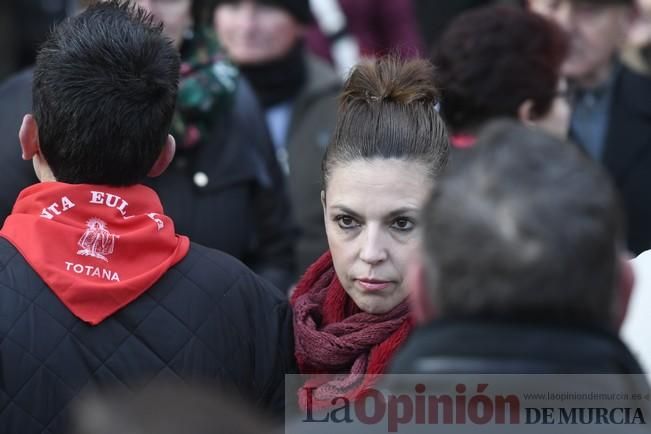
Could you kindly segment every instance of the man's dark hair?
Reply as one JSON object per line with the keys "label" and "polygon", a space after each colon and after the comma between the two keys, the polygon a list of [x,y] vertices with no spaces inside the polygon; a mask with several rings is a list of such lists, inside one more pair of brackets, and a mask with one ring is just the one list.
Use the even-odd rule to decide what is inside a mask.
{"label": "man's dark hair", "polygon": [[613,319],[616,282],[619,276],[618,255],[623,245],[623,234],[621,208],[612,183],[603,170],[572,146],[545,134],[510,121],[500,121],[490,125],[481,133],[475,146],[458,154],[442,176],[424,210],[424,246],[430,288],[434,289],[434,302],[444,317],[477,317],[605,324]]}
{"label": "man's dark hair", "polygon": [[33,104],[34,116],[38,125],[41,152],[59,182],[101,184],[118,186],[134,184],[144,178],[159,155],[165,143],[175,106],[179,73],[179,57],[171,42],[162,35],[162,25],[155,22],[151,15],[125,1],[112,0],[91,6],[84,12],[66,20],[56,27],[39,52],[34,73]]}

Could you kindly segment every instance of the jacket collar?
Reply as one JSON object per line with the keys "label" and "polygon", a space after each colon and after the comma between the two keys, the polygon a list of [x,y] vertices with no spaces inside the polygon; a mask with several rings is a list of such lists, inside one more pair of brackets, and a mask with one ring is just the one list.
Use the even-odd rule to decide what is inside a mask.
{"label": "jacket collar", "polygon": [[504,373],[536,372],[541,373],[570,373],[574,372],[589,373],[642,373],[641,368],[617,335],[605,329],[574,325],[557,325],[541,323],[516,323],[475,320],[438,320],[418,329],[413,333],[393,363],[390,372],[394,373],[439,372],[437,367],[449,366],[451,360],[460,371],[469,370],[457,365],[459,360],[474,361],[470,369],[481,372]]}

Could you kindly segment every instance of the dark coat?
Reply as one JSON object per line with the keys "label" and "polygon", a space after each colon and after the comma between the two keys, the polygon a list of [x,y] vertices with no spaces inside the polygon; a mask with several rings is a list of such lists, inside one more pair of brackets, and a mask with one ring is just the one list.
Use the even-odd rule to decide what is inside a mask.
{"label": "dark coat", "polygon": [[[276,161],[275,156],[257,101],[246,81],[240,80],[232,109],[215,120],[214,129],[207,142],[194,151],[178,151],[168,170],[159,177],[146,180],[147,184],[156,190],[163,204],[166,214],[173,219],[178,233],[189,236],[192,241],[226,252],[239,259],[281,289],[288,288],[294,274],[294,240],[296,231],[283,175]],[[21,162],[18,132],[23,114],[31,112],[31,90],[32,70],[27,70],[13,77],[0,87],[0,171],[2,178],[0,192],[0,221],[8,215],[19,192],[36,181],[31,162]]]}
{"label": "dark coat", "polygon": [[[414,331],[395,358],[387,375],[374,388],[389,401],[388,410],[376,412],[379,405],[369,406],[375,399],[365,399],[367,419],[372,415],[375,422],[366,422],[358,417],[360,412],[351,410],[351,423],[341,423],[343,411],[327,413],[304,411],[286,426],[285,433],[387,433],[392,396],[399,397],[394,409],[398,421],[404,413],[412,416],[407,423],[398,423],[399,433],[494,433],[515,432],[530,433],[569,432],[576,434],[602,432],[594,424],[574,425],[568,430],[561,427],[552,429],[547,425],[513,425],[496,423],[494,419],[485,424],[457,423],[459,400],[452,405],[454,417],[451,424],[446,424],[442,419],[432,420],[427,396],[463,396],[466,410],[476,396],[483,394],[476,389],[480,383],[488,386],[484,396],[504,395],[505,391],[520,398],[522,413],[527,405],[526,394],[544,391],[629,393],[629,401],[620,400],[615,402],[616,407],[632,408],[641,407],[648,418],[647,401],[633,398],[633,392],[645,397],[650,391],[643,375],[641,369],[626,347],[615,334],[595,329],[546,325],[469,321],[437,321]],[[422,414],[430,414],[420,423],[415,423],[416,403],[411,407],[401,404],[403,397],[416,402],[415,386],[419,384],[425,387],[422,397],[426,409]],[[529,404],[533,407],[571,407],[570,400],[563,403],[550,400],[540,400]],[[626,425],[615,431],[640,434],[648,432],[648,425]],[[531,375],[536,374],[611,374],[607,375]],[[463,393],[456,392],[459,384],[468,387]],[[440,406],[435,404],[432,410],[441,414]],[[497,374],[528,374],[524,375],[501,375]],[[604,401],[606,406],[614,404]]]}
{"label": "dark coat", "polygon": [[393,361],[389,373],[396,374],[415,374],[456,373],[463,374],[480,373],[505,374],[544,373],[641,374],[642,370],[626,346],[617,335],[597,329],[541,324],[527,324],[480,321],[463,321],[443,320],[433,322],[426,326],[416,329]]}
{"label": "dark coat", "polygon": [[[484,397],[515,396],[519,403],[521,423],[529,419],[529,408],[551,410],[552,423],[559,424],[559,408],[590,407],[640,409],[644,418],[651,413],[647,402],[634,396],[647,396],[650,391],[648,382],[641,368],[626,346],[613,332],[591,327],[547,324],[498,322],[494,321],[451,320],[434,322],[415,331],[393,361],[389,374],[417,374],[415,375],[388,375],[383,385],[394,394],[408,393],[414,396],[414,386],[418,382],[426,385],[426,394],[454,396],[460,384],[465,385],[469,409],[474,398],[481,396],[480,383],[487,387]],[[560,427],[552,429],[546,424],[520,425],[520,432],[542,433],[556,431],[577,434],[600,432],[601,422],[593,419],[587,424],[573,424],[569,430]],[[528,401],[527,394],[542,393],[545,397],[550,393],[578,393],[621,394],[622,398],[601,401],[590,398],[570,398],[563,402],[547,398]],[[485,425],[456,425],[447,432],[477,432],[498,434],[505,432],[505,425],[493,419]],[[404,433],[425,433],[447,426],[419,425],[413,423],[400,431]],[[623,426],[618,432],[642,434],[648,431],[648,425],[636,424]]]}
{"label": "dark coat", "polygon": [[651,201],[648,194],[651,189],[651,78],[638,74],[623,65],[615,84],[602,162],[612,176],[620,193],[627,216],[628,248],[636,254],[651,248]]}
{"label": "dark coat", "polygon": [[24,115],[32,112],[32,70],[26,70],[11,77],[0,85],[0,219],[1,223],[10,214],[18,194],[26,187],[38,182],[33,169],[31,161],[22,161],[18,133]]}
{"label": "dark coat", "polygon": [[91,326],[75,317],[59,300],[8,241],[0,238],[0,432],[7,434],[68,433],[69,408],[79,394],[104,385],[129,389],[156,381],[178,380],[202,383],[222,382],[264,408],[282,416],[284,407],[284,373],[294,372],[291,312],[283,295],[236,260],[215,250],[192,244],[188,255],[139,298],[96,326]]}

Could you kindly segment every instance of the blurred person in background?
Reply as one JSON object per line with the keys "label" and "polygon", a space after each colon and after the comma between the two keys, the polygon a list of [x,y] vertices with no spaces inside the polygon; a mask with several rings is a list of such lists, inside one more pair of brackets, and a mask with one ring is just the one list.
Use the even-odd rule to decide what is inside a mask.
{"label": "blurred person in background", "polygon": [[570,42],[569,52],[561,70],[573,89],[574,99],[570,127],[570,138],[584,149],[587,154],[604,165],[615,181],[623,200],[627,217],[628,247],[635,254],[651,248],[651,203],[648,199],[648,192],[651,188],[651,85],[651,78],[635,72],[619,61],[619,53],[626,40],[636,18],[637,11],[634,0],[528,0],[529,7],[560,25],[568,35]]}
{"label": "blurred person in background", "polygon": [[560,69],[567,50],[567,42],[561,29],[538,15],[516,7],[499,5],[473,9],[462,14],[453,21],[441,37],[433,55],[433,62],[436,67],[435,78],[441,90],[441,112],[452,132],[452,144],[456,147],[468,147],[474,143],[476,132],[487,122],[497,117],[508,117],[545,130],[559,137],[567,136],[570,113],[566,81],[562,78]]}
{"label": "blurred person in background", "polygon": [[647,76],[651,75],[651,0],[637,0],[637,4],[639,12],[638,18],[635,22],[630,32],[628,44],[622,56],[623,62],[634,70]]}
{"label": "blurred person in background", "polygon": [[240,401],[237,396],[233,396],[228,389],[209,387],[205,384],[162,383],[158,382],[133,391],[115,388],[86,395],[76,403],[74,411],[74,434],[177,434],[181,433],[198,434],[258,434],[271,433],[274,425],[245,403]]}
{"label": "blurred person in background", "polygon": [[17,63],[15,51],[15,45],[13,40],[16,36],[14,27],[15,23],[12,4],[8,2],[0,2],[0,80],[2,80],[17,69],[16,64]]}
{"label": "blurred person in background", "polygon": [[167,211],[177,224],[178,230],[200,243],[223,251],[240,259],[282,290],[286,290],[295,278],[295,251],[296,231],[284,177],[277,162],[262,112],[254,94],[246,81],[228,59],[205,14],[205,10],[211,0],[135,0],[136,4],[149,11],[164,23],[164,31],[174,42],[181,55],[181,77],[175,116],[172,123],[172,133],[177,141],[177,154],[165,176],[150,181],[150,185],[159,193]]}
{"label": "blurred person in background", "polygon": [[339,79],[331,67],[306,51],[304,40],[306,26],[313,21],[308,0],[217,0],[214,12],[214,25],[220,41],[230,58],[250,82],[263,108],[278,160],[286,175],[291,199],[300,232],[297,244],[297,264],[300,274],[327,249],[319,193],[321,189],[319,175],[322,156],[330,140],[335,123],[337,96],[341,87]]}
{"label": "blurred person in background", "polygon": [[[224,251],[241,260],[281,289],[287,289],[295,278],[294,249],[296,227],[293,220],[283,174],[277,164],[261,110],[253,92],[224,54],[209,25],[202,25],[200,12],[204,6],[203,0],[137,0],[137,4],[149,11],[164,24],[164,31],[180,52],[182,61],[178,98],[171,131],[177,142],[177,152],[169,168],[162,176],[146,181],[160,196],[166,211],[175,221],[177,230],[204,245]],[[34,181],[31,166],[19,163],[14,141],[22,113],[31,111],[31,90],[32,70],[27,70],[8,80],[0,88],[0,129],[3,139],[1,146],[3,175],[0,206],[3,218],[8,214],[18,192]],[[85,1],[79,5],[86,6],[93,1]]]}
{"label": "blurred person in background", "polygon": [[3,7],[11,20],[9,24],[12,34],[9,39],[13,47],[13,59],[14,71],[22,69],[33,65],[38,47],[46,38],[52,26],[76,10],[77,0],[3,0]]}
{"label": "blurred person in background", "polygon": [[[306,35],[307,45],[314,53],[327,60],[332,62],[332,44],[339,38],[345,35],[351,35],[359,44],[359,54],[363,57],[376,57],[391,54],[398,55],[402,58],[418,57],[424,50],[413,9],[412,0],[334,0],[339,6],[345,18],[344,27],[335,34],[329,34],[317,26],[311,26],[308,30]],[[314,0],[313,3],[317,3],[321,0]]]}
{"label": "blurred person in background", "polygon": [[425,46],[426,53],[430,53],[434,49],[442,33],[446,30],[450,23],[459,15],[471,9],[497,4],[515,5],[520,3],[520,0],[438,0],[434,1],[430,0],[412,0],[418,24]]}
{"label": "blurred person in background", "polygon": [[641,368],[617,333],[625,314],[633,278],[625,253],[623,218],[616,191],[605,171],[574,147],[542,132],[528,129],[512,120],[503,120],[487,126],[479,135],[476,146],[456,156],[435,186],[422,214],[423,238],[421,254],[415,256],[409,274],[412,312],[420,324],[393,363],[390,372],[412,374],[534,373],[543,374],[642,374]]}
{"label": "blurred person in background", "polygon": [[[5,217],[11,212],[11,208],[19,192],[25,187],[36,181],[31,165],[21,160],[17,150],[19,145],[18,132],[24,114],[31,111],[31,90],[32,70],[30,69],[11,75],[16,72],[33,65],[38,47],[45,39],[52,26],[78,9],[79,2],[71,0],[11,0],[1,2],[0,9],[0,27],[5,34],[2,41],[5,58],[1,60],[4,69],[1,74],[3,81],[0,85],[0,170],[2,174],[0,193],[0,221],[4,221]],[[91,0],[80,0],[81,3],[87,3]]]}
{"label": "blurred person in background", "polygon": [[158,194],[141,183],[146,176],[159,176],[172,161],[176,145],[169,132],[177,96],[180,65],[179,54],[154,17],[127,2],[109,1],[95,5],[58,25],[40,50],[34,70],[33,112],[24,116],[19,135],[23,159],[30,161],[40,182],[23,189],[0,231],[0,268],[2,319],[0,323],[0,384],[5,403],[0,409],[0,432],[8,434],[69,433],[69,404],[86,389],[119,384],[131,389],[158,379],[170,378],[182,381],[223,382],[261,408],[281,415],[284,407],[284,374],[294,368],[291,311],[284,295],[237,260],[221,252],[196,244],[177,234],[173,219],[165,215]]}
{"label": "blurred person in background", "polygon": [[315,409],[331,406],[333,397],[342,395],[354,400],[384,372],[392,356],[407,338],[412,326],[406,299],[405,274],[408,261],[418,246],[421,232],[419,214],[424,201],[447,161],[449,147],[446,126],[434,108],[438,95],[432,82],[433,68],[424,60],[401,61],[391,57],[362,63],[354,68],[344,87],[334,138],[327,149],[322,168],[323,186],[321,197],[329,250],[312,265],[299,282],[291,300],[294,313],[295,348],[299,371],[309,376],[299,393],[299,404],[304,408],[309,401]]}

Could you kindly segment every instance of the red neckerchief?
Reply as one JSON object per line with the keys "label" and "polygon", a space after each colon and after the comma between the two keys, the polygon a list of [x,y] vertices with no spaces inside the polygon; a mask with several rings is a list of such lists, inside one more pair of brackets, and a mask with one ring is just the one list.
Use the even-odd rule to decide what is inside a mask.
{"label": "red neckerchief", "polygon": [[6,220],[0,234],[14,245],[31,266],[72,313],[84,321],[96,325],[143,294],[170,268],[181,260],[189,250],[188,237],[176,236],[172,220],[163,214],[161,203],[153,190],[141,185],[120,188],[94,185],[75,185],[56,182],[45,182],[28,187],[20,193],[11,214]]}
{"label": "red neckerchief", "polygon": [[450,139],[452,146],[459,149],[463,149],[470,148],[474,146],[476,141],[476,136],[468,134],[453,134]]}

